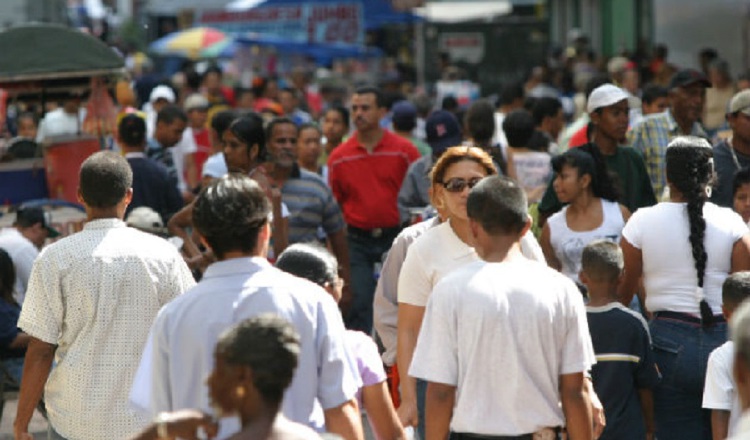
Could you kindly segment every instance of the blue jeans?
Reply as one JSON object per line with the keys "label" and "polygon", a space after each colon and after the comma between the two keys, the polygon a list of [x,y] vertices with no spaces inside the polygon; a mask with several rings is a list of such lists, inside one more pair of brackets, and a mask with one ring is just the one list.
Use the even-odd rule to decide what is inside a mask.
{"label": "blue jeans", "polygon": [[420,440],[426,439],[425,411],[426,405],[426,398],[427,382],[421,379],[417,379],[416,382],[417,407],[418,409],[418,424],[416,430]]}
{"label": "blue jeans", "polygon": [[708,328],[675,320],[658,318],[652,320],[649,325],[652,338],[655,360],[662,375],[662,381],[654,390],[654,404],[656,436],[659,440],[711,440],[710,411],[702,409],[702,398],[708,357],[711,352],[726,341],[727,327],[725,323],[720,323]]}
{"label": "blue jeans", "polygon": [[24,357],[20,357],[16,358],[9,358],[2,361],[3,367],[8,373],[15,382],[20,386],[23,369],[24,361]]}
{"label": "blue jeans", "polygon": [[351,307],[344,319],[345,324],[348,329],[361,331],[369,335],[372,329],[373,321],[373,301],[376,284],[375,271],[375,264],[382,263],[383,256],[390,248],[394,237],[384,237],[374,238],[348,233],[347,240],[349,249],[352,299]]}

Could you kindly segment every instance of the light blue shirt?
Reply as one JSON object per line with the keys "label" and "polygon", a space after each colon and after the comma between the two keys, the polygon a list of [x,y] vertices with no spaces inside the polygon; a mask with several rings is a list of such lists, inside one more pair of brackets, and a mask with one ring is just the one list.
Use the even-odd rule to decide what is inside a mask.
{"label": "light blue shirt", "polygon": [[[292,383],[286,392],[282,406],[283,415],[294,421],[322,431],[324,424],[323,410],[336,407],[354,398],[361,384],[355,359],[345,346],[343,321],[334,300],[321,287],[273,268],[264,258],[226,259],[209,266],[199,284],[163,308],[154,323],[130,395],[131,404],[140,411],[152,417],[160,412],[188,408],[211,409],[205,380],[213,369],[215,344],[221,333],[243,320],[265,313],[274,313],[290,321],[300,335],[301,351]],[[238,418],[222,419],[219,438],[224,438],[239,430]]]}

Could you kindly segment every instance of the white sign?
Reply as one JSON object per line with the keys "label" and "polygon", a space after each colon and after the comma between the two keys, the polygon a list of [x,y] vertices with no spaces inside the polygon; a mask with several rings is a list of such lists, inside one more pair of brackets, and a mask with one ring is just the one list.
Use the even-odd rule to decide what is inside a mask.
{"label": "white sign", "polygon": [[479,32],[451,32],[447,33],[443,33],[439,35],[438,44],[439,50],[448,54],[452,62],[463,61],[473,64],[477,64],[481,62],[484,57],[485,51],[485,42],[484,35]]}

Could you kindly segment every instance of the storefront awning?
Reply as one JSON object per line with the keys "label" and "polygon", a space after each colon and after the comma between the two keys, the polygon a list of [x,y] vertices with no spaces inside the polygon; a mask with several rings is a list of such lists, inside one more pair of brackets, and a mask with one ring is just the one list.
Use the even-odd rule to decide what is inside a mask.
{"label": "storefront awning", "polygon": [[486,20],[511,13],[513,8],[510,1],[498,1],[489,2],[477,1],[432,2],[431,2],[422,7],[414,9],[415,14],[423,18],[428,22],[454,23],[461,22],[479,20]]}

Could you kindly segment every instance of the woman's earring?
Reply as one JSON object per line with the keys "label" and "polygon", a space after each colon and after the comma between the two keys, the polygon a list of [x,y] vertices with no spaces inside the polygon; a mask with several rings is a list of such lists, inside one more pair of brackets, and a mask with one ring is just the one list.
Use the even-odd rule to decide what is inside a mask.
{"label": "woman's earring", "polygon": [[235,394],[238,399],[241,399],[245,397],[246,391],[245,387],[240,385],[235,389]]}
{"label": "woman's earring", "polygon": [[705,187],[705,191],[707,198],[711,198],[712,192],[712,187],[709,185],[708,185]]}

